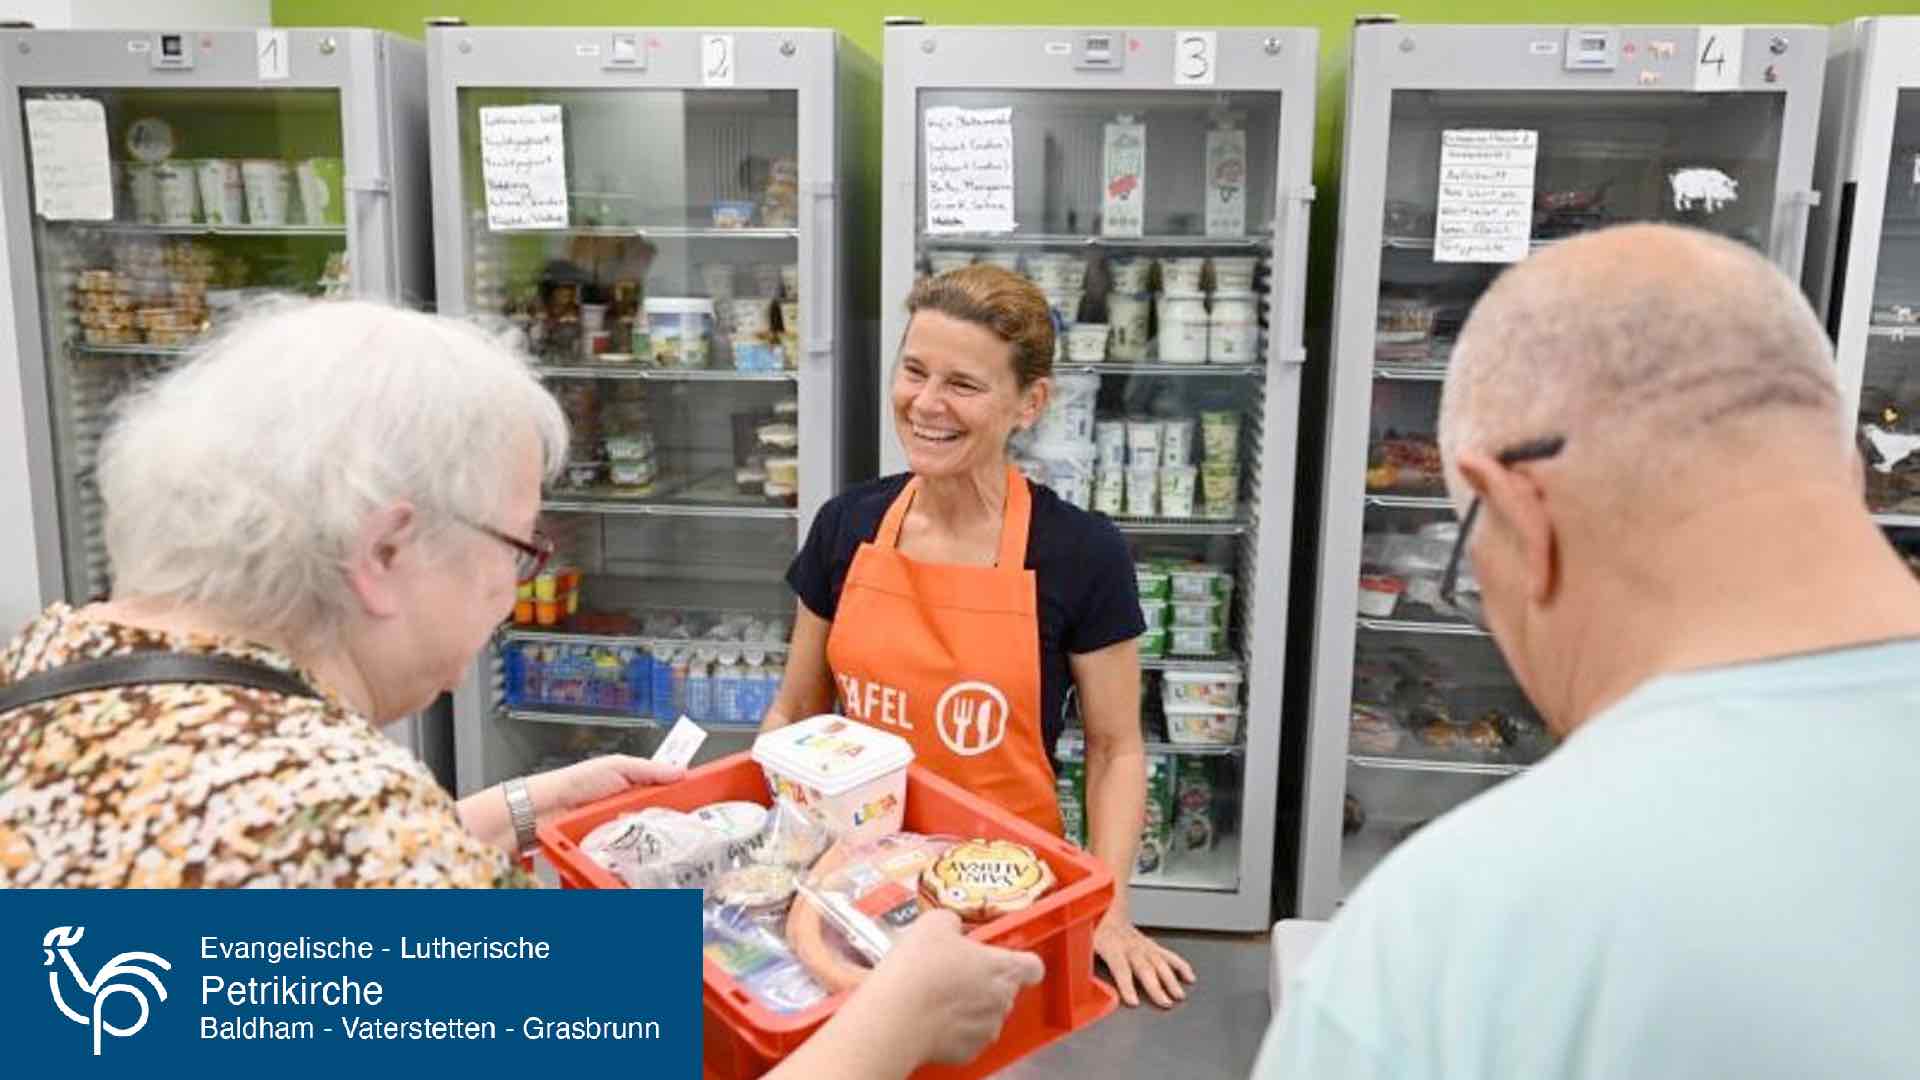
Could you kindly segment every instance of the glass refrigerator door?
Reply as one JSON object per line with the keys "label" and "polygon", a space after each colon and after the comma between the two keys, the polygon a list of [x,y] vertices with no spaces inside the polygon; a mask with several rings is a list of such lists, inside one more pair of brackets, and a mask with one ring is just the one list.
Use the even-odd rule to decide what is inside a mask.
{"label": "glass refrigerator door", "polygon": [[[458,98],[468,312],[530,351],[568,417],[573,441],[565,470],[546,491],[542,528],[558,543],[552,568],[528,586],[493,651],[497,713],[482,721],[484,775],[461,780],[469,788],[605,752],[650,753],[663,729],[682,713],[713,732],[706,754],[741,749],[769,703],[783,671],[793,602],[782,576],[798,544],[800,274],[798,264],[797,91],[462,89]],[[526,160],[550,150],[554,173],[527,182]],[[549,221],[529,217],[543,200]]]}
{"label": "glass refrigerator door", "polygon": [[1860,398],[1858,421],[1869,505],[1886,523],[1906,527],[1920,526],[1920,90],[1905,89],[1898,92],[1891,152]]}
{"label": "glass refrigerator door", "polygon": [[[1254,574],[1254,535],[1266,413],[1267,338],[1281,93],[1096,92],[1064,90],[925,91],[919,95],[919,270],[932,274],[980,261],[1023,272],[1047,293],[1060,337],[1052,404],[1041,424],[1014,444],[1015,460],[1033,481],[1116,521],[1132,545],[1146,623],[1142,714],[1149,772],[1147,817],[1134,878],[1137,887],[1233,893],[1239,890],[1247,741],[1243,726]],[[1071,699],[1055,766],[1070,839],[1086,843],[1085,741],[1077,706]],[[1001,167],[1011,172],[1011,187],[980,200]]]}
{"label": "glass refrigerator door", "polygon": [[1440,392],[1454,338],[1472,305],[1503,265],[1484,261],[1486,246],[1514,245],[1511,257],[1587,230],[1627,221],[1665,221],[1707,229],[1765,250],[1773,234],[1774,190],[1785,96],[1777,93],[1601,95],[1545,92],[1455,92],[1398,90],[1392,99],[1364,499],[1364,517],[1346,766],[1340,887],[1343,896],[1394,846],[1434,817],[1534,762],[1551,749],[1551,739],[1502,662],[1493,641],[1441,601],[1438,584],[1459,531],[1454,510],[1445,496],[1435,436]]}
{"label": "glass refrigerator door", "polygon": [[26,89],[21,93],[29,169],[37,205],[47,211],[40,184],[53,184],[67,158],[89,138],[88,113],[102,114],[113,183],[110,219],[71,220],[57,210],[32,216],[32,246],[43,315],[40,332],[48,362],[55,457],[68,595],[76,601],[103,594],[111,586],[93,466],[112,406],[123,394],[165,369],[247,305],[271,295],[334,296],[348,290],[344,176],[341,94],[336,90]]}

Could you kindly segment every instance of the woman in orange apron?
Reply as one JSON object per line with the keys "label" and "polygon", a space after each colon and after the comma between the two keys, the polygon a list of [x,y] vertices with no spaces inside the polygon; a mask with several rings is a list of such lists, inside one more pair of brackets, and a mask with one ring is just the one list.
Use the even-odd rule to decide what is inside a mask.
{"label": "woman in orange apron", "polygon": [[[1141,619],[1131,555],[1113,525],[1029,484],[1008,458],[1009,435],[1033,426],[1045,412],[1056,336],[1046,298],[1032,283],[1006,270],[980,264],[921,282],[907,301],[911,318],[890,386],[896,428],[911,471],[854,488],[824,505],[788,578],[800,597],[785,678],[764,730],[832,709],[910,740],[919,762],[1057,835],[1064,831],[1050,757],[1067,692],[1077,695],[1087,736],[1087,846],[1124,883],[1131,879],[1145,809],[1146,765],[1139,721]],[[1164,1008],[1182,999],[1193,969],[1132,926],[1124,884],[1096,931],[1095,944],[1127,1005],[1139,1003],[1138,989]]]}

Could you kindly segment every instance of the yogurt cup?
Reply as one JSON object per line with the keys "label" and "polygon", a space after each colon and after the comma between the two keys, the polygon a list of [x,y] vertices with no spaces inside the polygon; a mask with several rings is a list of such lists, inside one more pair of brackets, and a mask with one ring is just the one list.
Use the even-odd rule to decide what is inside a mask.
{"label": "yogurt cup", "polygon": [[1197,468],[1189,465],[1164,465],[1160,471],[1160,511],[1163,516],[1174,518],[1192,518],[1194,514]]}
{"label": "yogurt cup", "polygon": [[192,163],[184,161],[167,161],[155,165],[155,172],[162,222],[169,224],[192,224],[200,217],[200,202],[197,176]]}
{"label": "yogurt cup", "polygon": [[1175,570],[1169,573],[1169,594],[1172,599],[1179,602],[1217,601],[1216,580],[1222,572],[1212,567],[1201,566]]}
{"label": "yogurt cup", "polygon": [[1160,301],[1158,313],[1160,361],[1168,363],[1194,364],[1207,362],[1210,336],[1210,320],[1203,295],[1196,293],[1165,294]]}
{"label": "yogurt cup", "polygon": [[1168,599],[1170,595],[1170,575],[1145,564],[1136,564],[1136,579],[1138,595],[1143,599]]}
{"label": "yogurt cup", "polygon": [[1127,421],[1128,469],[1157,469],[1161,464],[1163,428],[1158,421]]}
{"label": "yogurt cup", "polygon": [[765,459],[766,484],[792,486],[797,485],[799,461],[797,456],[776,456]]}
{"label": "yogurt cup", "polygon": [[1253,289],[1258,260],[1256,256],[1215,256],[1212,260],[1215,290],[1228,292],[1249,291]]}
{"label": "yogurt cup", "polygon": [[1097,471],[1094,496],[1094,510],[1112,517],[1125,515],[1125,489],[1126,477],[1124,468],[1101,468]]}
{"label": "yogurt cup", "polygon": [[1139,639],[1139,650],[1142,658],[1159,658],[1167,655],[1168,641],[1168,630],[1150,627]]}
{"label": "yogurt cup", "polygon": [[819,715],[758,736],[751,755],[762,768],[774,797],[787,799],[819,819],[838,838],[888,835],[900,831],[904,816],[907,770],[915,755],[906,740],[872,726],[832,715]]}
{"label": "yogurt cup", "polygon": [[1098,467],[1104,470],[1121,470],[1126,467],[1128,459],[1128,426],[1124,420],[1098,420],[1095,425],[1095,434],[1098,451]]}
{"label": "yogurt cup", "polygon": [[1143,599],[1140,603],[1143,619],[1148,629],[1163,629],[1169,626],[1169,604],[1167,600],[1153,599]]}
{"label": "yogurt cup", "polygon": [[1359,580],[1358,609],[1361,616],[1373,618],[1387,618],[1391,616],[1406,586],[1401,578],[1391,575],[1364,575]]}
{"label": "yogurt cup", "polygon": [[1175,600],[1170,603],[1171,618],[1170,627],[1176,629],[1198,627],[1219,627],[1223,623],[1221,606],[1217,600],[1209,599],[1196,601]]}
{"label": "yogurt cup", "polygon": [[1116,291],[1108,296],[1108,318],[1111,334],[1109,353],[1112,359],[1123,361],[1143,361],[1148,354],[1151,314],[1151,297],[1145,293],[1124,293]]}
{"label": "yogurt cup", "polygon": [[241,163],[248,223],[262,226],[285,226],[288,222],[288,208],[292,184],[292,171],[286,161],[274,159],[248,159]]}
{"label": "yogurt cup", "polygon": [[1220,629],[1209,627],[1183,627],[1170,629],[1168,633],[1168,654],[1176,656],[1214,656],[1223,651],[1224,634]]}
{"label": "yogurt cup", "polygon": [[767,338],[771,336],[771,301],[764,298],[738,298],[726,303],[731,317],[732,334],[736,337]]}
{"label": "yogurt cup", "polygon": [[1239,413],[1231,411],[1205,411],[1200,414],[1200,421],[1204,459],[1209,464],[1237,464],[1239,459],[1238,445],[1241,422]]}
{"label": "yogurt cup", "polygon": [[1204,272],[1207,260],[1203,257],[1179,257],[1160,259],[1161,289],[1166,293],[1201,294],[1203,287]]}
{"label": "yogurt cup", "polygon": [[1109,327],[1103,323],[1079,323],[1069,328],[1067,344],[1067,359],[1079,363],[1097,363],[1105,361],[1107,354]]}
{"label": "yogurt cup", "polygon": [[1126,493],[1127,516],[1141,518],[1157,517],[1158,501],[1158,469],[1151,467],[1135,467],[1127,470]]}
{"label": "yogurt cup", "polygon": [[1084,297],[1084,292],[1077,290],[1068,291],[1054,290],[1043,290],[1050,308],[1058,315],[1059,325],[1070,327],[1076,323]]}
{"label": "yogurt cup", "polygon": [[1257,297],[1250,292],[1233,293],[1215,292],[1209,318],[1210,328],[1208,351],[1208,362],[1218,364],[1244,364],[1257,362],[1259,334]]}
{"label": "yogurt cup", "polygon": [[655,365],[664,368],[690,370],[706,368],[710,359],[714,306],[710,299],[658,297],[646,299],[644,306],[649,327],[649,342]]}
{"label": "yogurt cup", "polygon": [[1217,519],[1230,519],[1237,515],[1239,478],[1237,468],[1231,465],[1210,463],[1202,467],[1200,481],[1202,500],[1202,516]]}
{"label": "yogurt cup", "polygon": [[1162,466],[1180,466],[1192,464],[1195,422],[1192,417],[1183,417],[1164,421],[1162,439]]}
{"label": "yogurt cup", "polygon": [[1110,286],[1112,293],[1143,294],[1149,291],[1152,264],[1149,260],[1139,257],[1115,258],[1108,263]]}
{"label": "yogurt cup", "polygon": [[1031,256],[1028,260],[1029,277],[1044,291],[1063,291],[1077,287],[1066,284],[1067,257],[1058,254],[1047,253]]}

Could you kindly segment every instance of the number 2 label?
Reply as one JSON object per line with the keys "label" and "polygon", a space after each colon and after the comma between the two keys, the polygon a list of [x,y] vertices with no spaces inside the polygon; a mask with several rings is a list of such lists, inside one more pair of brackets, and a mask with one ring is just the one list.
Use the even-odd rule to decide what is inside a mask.
{"label": "number 2 label", "polygon": [[1694,90],[1699,91],[1723,91],[1740,89],[1741,84],[1744,26],[1701,26],[1698,32],[1696,44]]}
{"label": "number 2 label", "polygon": [[1213,31],[1177,31],[1174,36],[1175,50],[1173,81],[1175,85],[1190,86],[1205,86],[1215,84],[1217,61],[1217,33]]}
{"label": "number 2 label", "polygon": [[701,72],[703,85],[729,87],[735,85],[735,63],[734,36],[725,34],[708,34],[701,37]]}

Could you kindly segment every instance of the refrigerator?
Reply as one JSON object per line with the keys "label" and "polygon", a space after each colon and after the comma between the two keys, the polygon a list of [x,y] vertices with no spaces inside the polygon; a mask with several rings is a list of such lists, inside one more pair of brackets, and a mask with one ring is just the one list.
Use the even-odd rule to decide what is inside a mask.
{"label": "refrigerator", "polygon": [[455,693],[457,784],[462,793],[604,752],[650,753],[681,714],[710,732],[699,760],[745,749],[782,676],[795,601],[783,577],[821,504],[843,487],[861,450],[865,414],[850,417],[847,400],[860,392],[857,329],[846,315],[853,242],[844,187],[852,180],[861,85],[876,88],[878,68],[836,33],[812,29],[471,28],[453,21],[427,29],[436,272],[441,312],[478,321],[528,351],[568,416],[573,436],[565,472],[544,492],[542,526],[558,551]]}
{"label": "refrigerator", "polygon": [[[181,362],[197,342],[251,304],[273,295],[349,295],[418,304],[430,298],[426,189],[424,52],[417,43],[362,29],[177,30],[0,30],[0,85],[9,103],[0,117],[0,198],[4,198],[29,452],[29,492],[33,520],[43,594],[82,604],[109,591],[112,579],[93,474],[98,445],[115,403],[128,390]],[[387,731],[431,758],[432,732],[409,720]]]}
{"label": "refrigerator", "polygon": [[[880,385],[885,388],[907,321],[903,303],[918,277],[983,260],[1021,271],[1047,291],[1060,341],[1049,413],[1013,450],[1024,473],[1077,505],[1112,517],[1129,541],[1144,602],[1142,725],[1149,768],[1147,819],[1131,889],[1131,913],[1144,926],[1249,931],[1269,925],[1294,494],[1318,37],[1310,28],[936,27],[899,19],[886,29]],[[1070,693],[1064,735],[1051,752],[1069,837],[1085,842],[1085,733]],[[884,388],[877,416],[883,474],[905,468]]]}
{"label": "refrigerator", "polygon": [[1868,504],[1897,547],[1911,555],[1920,540],[1920,419],[1920,18],[1862,18],[1833,29],[1815,174],[1829,197],[1817,210],[1805,285],[1835,344],[1838,376],[1847,407],[1856,413]]}
{"label": "refrigerator", "polygon": [[1492,639],[1444,605],[1437,588],[1459,528],[1443,486],[1434,438],[1440,392],[1454,336],[1475,300],[1505,265],[1557,240],[1620,221],[1670,222],[1711,230],[1757,248],[1797,280],[1805,251],[1827,31],[1807,27],[1637,26],[1433,26],[1384,23],[1357,25],[1351,43],[1324,484],[1296,905],[1303,918],[1326,918],[1390,849],[1437,816],[1536,763],[1553,741],[1507,669]]}

